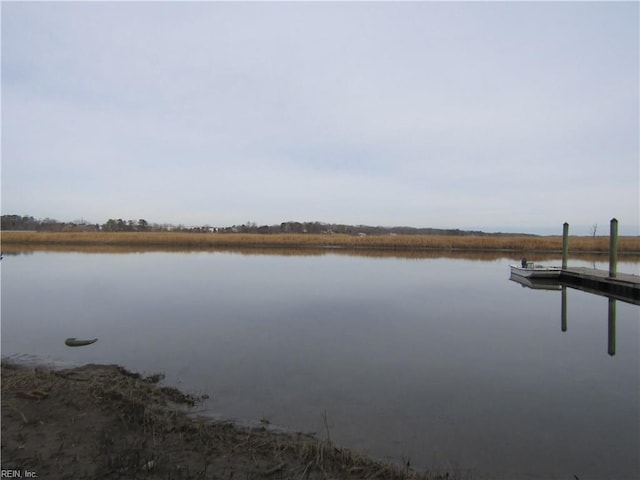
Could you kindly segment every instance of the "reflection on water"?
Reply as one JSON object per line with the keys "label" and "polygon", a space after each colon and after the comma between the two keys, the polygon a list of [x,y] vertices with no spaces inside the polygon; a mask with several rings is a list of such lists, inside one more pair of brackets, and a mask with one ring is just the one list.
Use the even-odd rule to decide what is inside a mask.
{"label": "reflection on water", "polygon": [[[277,425],[304,432],[325,432],[322,414],[326,412],[332,439],[341,444],[399,462],[404,456],[417,468],[433,467],[472,472],[498,479],[541,478],[638,478],[638,424],[640,420],[638,382],[640,356],[638,306],[615,302],[612,327],[606,328],[608,299],[575,290],[556,291],[524,289],[507,280],[509,258],[351,256],[338,252],[309,255],[266,255],[218,252],[163,252],[112,254],[43,252],[5,257],[2,263],[2,354],[69,363],[117,363],[145,373],[164,372],[168,383],[211,396],[205,407],[215,417],[255,420],[265,418]],[[64,346],[66,337],[99,338],[98,343],[78,350]],[[564,309],[564,333],[557,328]]]}
{"label": "reflection on water", "polygon": [[[608,333],[607,351],[610,356],[615,355],[616,351],[616,298],[608,297],[608,309],[607,313]],[[561,328],[562,332],[566,332],[568,327],[567,326],[567,286],[562,286],[562,324]]]}
{"label": "reflection on water", "polygon": [[567,312],[568,305],[567,294],[567,288],[572,288],[596,295],[600,295],[608,298],[608,308],[607,312],[608,330],[608,355],[613,356],[616,352],[616,302],[619,300],[639,306],[640,302],[635,298],[617,294],[605,293],[596,289],[575,285],[568,286],[553,278],[527,278],[512,274],[510,280],[530,289],[536,290],[561,291],[561,332],[567,332],[568,317]]}
{"label": "reflection on water", "polygon": [[[420,259],[435,259],[444,258],[483,261],[490,261],[506,259],[511,260],[521,260],[522,252],[480,251],[444,250],[440,249],[408,250],[385,248],[376,249],[370,248],[357,248],[325,247],[321,248],[307,247],[294,248],[288,247],[190,247],[174,247],[163,245],[156,246],[152,245],[142,247],[138,246],[116,245],[58,245],[54,244],[32,245],[27,246],[10,244],[4,244],[4,253],[8,255],[28,255],[38,252],[80,253],[95,254],[99,253],[126,254],[158,252],[191,254],[200,253],[208,253],[212,254],[221,253],[251,255],[306,256],[341,255],[360,257]],[[573,253],[572,258],[588,263],[592,268],[596,268],[596,263],[608,262],[608,253]],[[623,257],[627,265],[640,265],[640,255],[626,253]],[[536,260],[541,262],[557,259],[557,255],[552,253],[536,253]]]}
{"label": "reflection on water", "polygon": [[510,280],[520,284],[524,287],[536,290],[543,290],[558,291],[562,290],[562,286],[557,279],[553,278],[527,278],[511,273]]}

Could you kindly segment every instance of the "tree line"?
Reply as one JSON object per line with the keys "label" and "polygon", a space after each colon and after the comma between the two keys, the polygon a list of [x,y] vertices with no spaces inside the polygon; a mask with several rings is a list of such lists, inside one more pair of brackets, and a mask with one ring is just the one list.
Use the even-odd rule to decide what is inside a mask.
{"label": "tree line", "polygon": [[[52,218],[37,219],[32,216],[8,215],[2,215],[0,218],[0,230],[42,231],[54,232],[83,231],[147,231],[154,227],[150,226],[146,220],[142,219],[136,220],[110,219],[102,225],[100,224],[88,222],[82,219],[69,222],[61,222]],[[165,228],[158,225],[159,229]]]}
{"label": "tree line", "polygon": [[61,222],[51,218],[37,219],[31,216],[9,215],[1,215],[0,230],[21,230],[58,232],[81,231],[128,232],[171,231],[202,233],[216,232],[221,233],[250,233],[273,234],[279,233],[314,234],[380,235],[452,235],[456,236],[469,235],[481,236],[486,235],[501,235],[472,230],[425,228],[420,228],[404,226],[391,227],[327,223],[315,221],[309,222],[288,221],[273,225],[259,225],[250,221],[240,225],[234,225],[226,227],[212,227],[208,225],[186,227],[181,225],[149,223],[144,219],[109,219],[102,224],[88,222],[82,219],[69,222]]}

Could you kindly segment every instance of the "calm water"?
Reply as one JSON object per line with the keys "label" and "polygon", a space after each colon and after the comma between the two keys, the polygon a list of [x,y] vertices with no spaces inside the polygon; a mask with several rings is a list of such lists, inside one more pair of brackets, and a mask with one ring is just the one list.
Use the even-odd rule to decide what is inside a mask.
{"label": "calm water", "polygon": [[[282,428],[326,435],[322,416],[326,411],[331,437],[336,443],[394,461],[410,458],[413,466],[475,472],[476,478],[613,479],[638,478],[640,409],[639,306],[617,301],[616,355],[608,355],[608,298],[568,289],[567,332],[561,332],[561,292],[531,290],[509,280],[508,259],[493,260],[372,258],[331,254],[315,256],[247,255],[228,253],[160,253],[132,254],[41,253],[5,256],[2,262],[2,356],[72,364],[91,362],[116,363],[144,373],[165,372],[166,383],[211,397],[204,406],[212,417],[257,422],[263,418]],[[65,347],[65,337],[100,338],[96,344],[82,348]],[[618,271],[638,274],[638,264],[620,264]],[[573,266],[593,264],[574,261]]]}

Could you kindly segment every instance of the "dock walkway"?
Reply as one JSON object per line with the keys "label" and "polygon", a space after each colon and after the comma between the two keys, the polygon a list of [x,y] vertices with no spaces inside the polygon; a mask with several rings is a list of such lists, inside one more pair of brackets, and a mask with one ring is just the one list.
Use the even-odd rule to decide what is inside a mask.
{"label": "dock walkway", "polygon": [[615,277],[610,277],[608,271],[581,267],[571,267],[563,269],[559,279],[560,282],[581,287],[585,287],[599,292],[619,295],[636,301],[640,301],[640,276],[631,274],[617,273]]}

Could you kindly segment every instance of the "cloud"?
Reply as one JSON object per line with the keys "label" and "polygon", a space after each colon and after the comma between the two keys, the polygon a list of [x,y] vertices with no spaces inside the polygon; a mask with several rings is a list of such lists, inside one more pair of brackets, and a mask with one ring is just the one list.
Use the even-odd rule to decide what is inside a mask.
{"label": "cloud", "polygon": [[555,225],[559,219],[588,224],[616,215],[637,226],[638,212],[638,5],[631,3],[598,4],[402,3],[11,3],[2,5],[3,142],[2,187],[3,212],[61,218],[149,217],[159,222],[224,224],[251,221],[270,223],[296,219],[463,228],[467,225]]}

